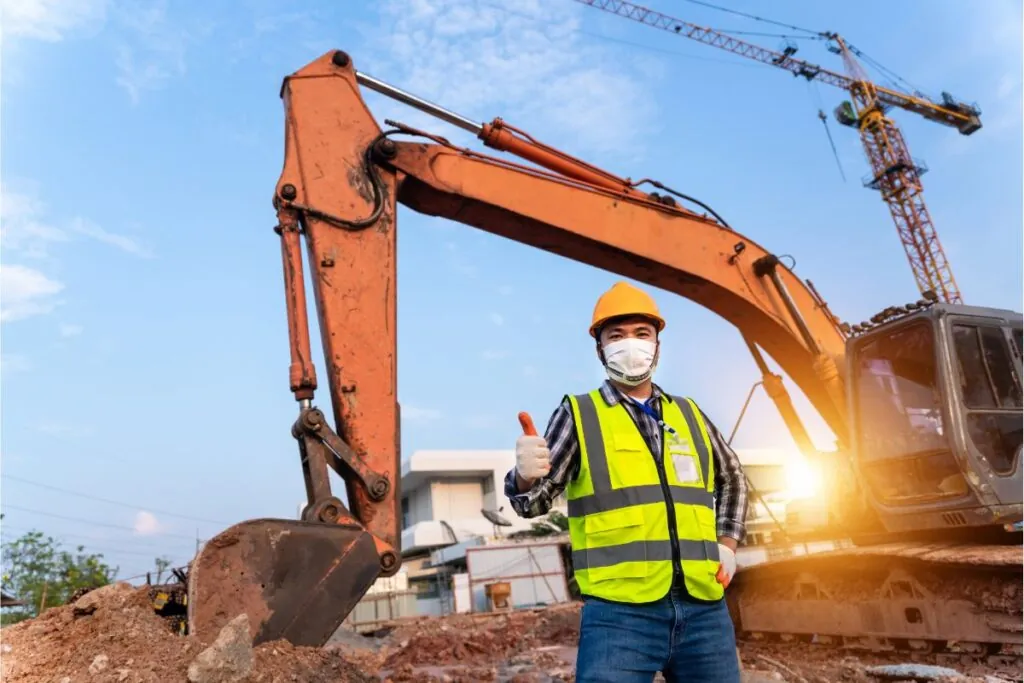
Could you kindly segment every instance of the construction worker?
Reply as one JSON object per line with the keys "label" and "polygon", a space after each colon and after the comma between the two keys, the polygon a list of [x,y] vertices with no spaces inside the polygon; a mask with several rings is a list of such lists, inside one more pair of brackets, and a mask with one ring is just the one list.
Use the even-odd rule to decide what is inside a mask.
{"label": "construction worker", "polygon": [[579,683],[649,683],[660,670],[668,682],[738,683],[740,679],[733,625],[723,595],[736,570],[735,550],[744,537],[747,493],[741,465],[721,435],[692,400],[666,393],[651,380],[661,351],[659,334],[666,326],[651,295],[620,281],[597,300],[590,330],[608,378],[598,389],[582,395],[566,396],[549,421],[544,437],[523,435],[516,441],[516,465],[505,478],[505,493],[520,517],[531,518],[549,513],[553,499],[564,492],[568,501],[569,529],[575,577],[584,600],[575,680]]}

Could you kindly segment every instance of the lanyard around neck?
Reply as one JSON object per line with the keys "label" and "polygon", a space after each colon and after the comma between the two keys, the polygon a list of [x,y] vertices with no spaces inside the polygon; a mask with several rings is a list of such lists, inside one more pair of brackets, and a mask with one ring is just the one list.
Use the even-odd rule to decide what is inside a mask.
{"label": "lanyard around neck", "polygon": [[641,402],[634,399],[630,398],[635,404],[639,406],[641,410],[654,420],[660,427],[675,437],[678,437],[676,430],[666,423],[663,419],[659,417],[652,408],[648,405],[646,401]]}

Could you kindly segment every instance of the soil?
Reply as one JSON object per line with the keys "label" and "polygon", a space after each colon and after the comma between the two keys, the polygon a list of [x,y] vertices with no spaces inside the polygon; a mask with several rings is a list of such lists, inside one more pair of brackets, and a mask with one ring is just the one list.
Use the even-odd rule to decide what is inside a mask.
{"label": "soil", "polygon": [[[0,629],[0,679],[5,683],[227,683],[365,683],[376,682],[471,683],[491,681],[502,683],[572,683],[580,616],[578,603],[515,612],[416,618],[393,624],[368,637],[342,628],[324,648],[299,648],[280,641],[251,648],[245,616],[225,627],[213,644],[174,634],[166,622],[153,612],[146,589],[118,583],[86,594],[71,605],[50,609],[38,618]],[[740,643],[745,683],[875,683],[881,680],[913,680],[880,678],[871,666],[907,663],[907,656],[852,652],[805,644]],[[1020,681],[1020,674],[991,667],[963,663],[952,667],[963,675],[957,681]]]}
{"label": "soil", "polygon": [[6,683],[166,683],[182,681],[193,683],[273,683],[285,681],[359,683],[378,681],[378,677],[367,675],[346,659],[340,650],[297,648],[282,642],[263,644],[254,649],[246,642],[229,643],[222,651],[215,646],[205,658],[207,669],[189,670],[201,653],[213,644],[174,634],[152,608],[147,589],[118,583],[92,591],[70,605],[48,609],[40,617],[0,629],[0,678]]}

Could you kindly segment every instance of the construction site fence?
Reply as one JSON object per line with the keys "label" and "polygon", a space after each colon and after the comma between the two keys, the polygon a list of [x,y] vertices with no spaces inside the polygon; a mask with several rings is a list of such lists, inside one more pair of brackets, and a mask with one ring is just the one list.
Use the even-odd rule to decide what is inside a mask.
{"label": "construction site fence", "polygon": [[383,624],[404,618],[418,616],[417,595],[415,590],[374,593],[368,593],[355,607],[342,624],[358,632],[367,632],[375,630]]}

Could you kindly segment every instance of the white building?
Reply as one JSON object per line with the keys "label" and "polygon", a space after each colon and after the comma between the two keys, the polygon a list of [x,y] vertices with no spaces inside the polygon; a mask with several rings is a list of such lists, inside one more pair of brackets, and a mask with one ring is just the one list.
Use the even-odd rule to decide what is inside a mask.
{"label": "white building", "polygon": [[[407,557],[422,554],[426,551],[480,537],[495,536],[495,525],[483,515],[482,510],[494,511],[512,525],[496,528],[500,535],[528,529],[538,520],[522,519],[512,510],[504,493],[504,477],[516,464],[513,450],[462,450],[458,451],[417,451],[403,463],[401,476],[402,554]],[[564,498],[555,507],[566,513]]]}
{"label": "white building", "polygon": [[[541,520],[520,518],[512,509],[504,493],[504,477],[516,464],[513,450],[447,450],[443,451],[416,451],[403,463],[400,486],[401,500],[403,569],[408,573],[410,586],[419,592],[420,614],[440,613],[451,609],[447,573],[431,562],[431,552],[449,547],[463,562],[466,548],[488,543],[512,533],[528,530]],[[510,526],[497,526],[484,516],[483,510],[491,511],[508,522]],[[565,514],[567,506],[563,495],[552,508]]]}

